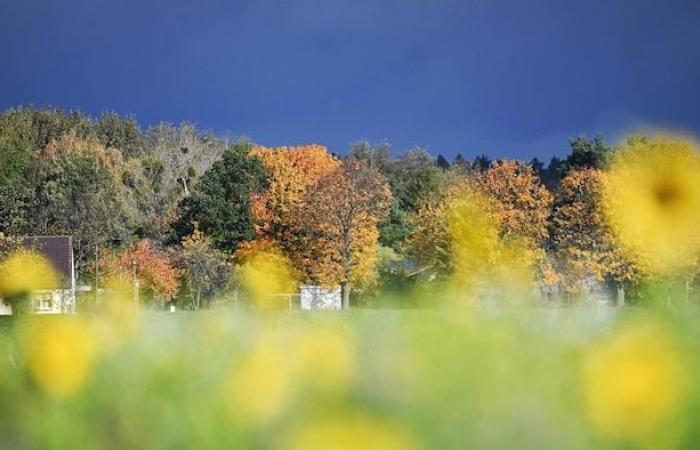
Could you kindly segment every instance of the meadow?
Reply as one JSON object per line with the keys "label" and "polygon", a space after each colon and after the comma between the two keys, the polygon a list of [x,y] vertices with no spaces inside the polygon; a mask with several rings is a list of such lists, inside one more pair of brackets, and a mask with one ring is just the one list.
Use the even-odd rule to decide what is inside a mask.
{"label": "meadow", "polygon": [[675,309],[588,307],[458,308],[427,310],[357,310],[334,312],[223,310],[173,313],[149,312],[139,315],[123,309],[114,314],[53,317],[27,316],[0,320],[0,448],[24,449],[129,448],[160,449],[252,448],[257,449],[482,449],[694,448],[698,431],[697,349],[700,311],[690,308]]}
{"label": "meadow", "polygon": [[[245,449],[298,450],[538,449],[692,449],[700,438],[698,373],[700,258],[700,145],[689,138],[632,136],[614,149],[601,140],[573,139],[570,157],[551,166],[512,160],[439,163],[423,150],[393,160],[388,147],[359,144],[342,160],[318,145],[269,148],[246,142],[213,141],[190,127],[157,126],[142,135],[134,122],[107,115],[96,121],[53,111],[13,110],[1,116],[11,137],[3,144],[16,158],[6,193],[26,189],[26,199],[0,196],[0,223],[10,224],[0,236],[0,296],[17,315],[0,320],[0,447],[10,449]],[[64,275],[36,249],[24,247],[22,235],[65,234],[77,252]],[[290,311],[289,297],[306,285],[333,289],[335,311]],[[86,302],[63,304],[54,317],[30,313],[42,292],[75,291],[75,271]],[[133,132],[119,150],[111,147],[112,123]],[[50,140],[38,118],[59,120]],[[210,166],[187,166],[211,152]],[[24,124],[31,118],[36,135],[27,137]],[[183,145],[162,144],[170,134]],[[101,186],[83,182],[99,175]]]}

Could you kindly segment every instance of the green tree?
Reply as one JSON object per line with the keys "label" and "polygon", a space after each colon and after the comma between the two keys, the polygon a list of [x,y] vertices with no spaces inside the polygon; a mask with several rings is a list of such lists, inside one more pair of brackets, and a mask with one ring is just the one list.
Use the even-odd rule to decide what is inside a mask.
{"label": "green tree", "polygon": [[474,158],[472,165],[472,169],[479,171],[485,171],[490,167],[492,162],[490,158],[485,154],[481,154]]}
{"label": "green tree", "polygon": [[125,157],[133,157],[141,155],[144,150],[144,144],[142,135],[136,118],[133,116],[120,117],[118,113],[114,112],[104,112],[95,125],[95,132],[100,142],[107,148],[115,148],[121,151]]}
{"label": "green tree", "polygon": [[584,136],[579,136],[569,141],[571,152],[565,162],[567,171],[587,168],[600,169],[604,167],[610,157],[613,153],[613,148],[608,145],[602,136],[595,137],[592,141]]}
{"label": "green tree", "polygon": [[436,165],[443,170],[447,170],[450,168],[450,164],[445,157],[441,154],[437,156]]}
{"label": "green tree", "polygon": [[228,286],[231,275],[231,265],[223,253],[213,247],[211,240],[200,231],[196,227],[192,235],[185,237],[174,252],[174,260],[176,267],[180,269],[181,285],[180,295],[187,303],[190,309],[199,309],[207,304]]}
{"label": "green tree", "polygon": [[71,134],[51,142],[39,155],[37,178],[37,208],[32,214],[32,232],[39,234],[68,234],[73,236],[79,271],[83,270],[94,255],[95,249],[115,239],[128,241],[133,227],[133,212],[128,209],[129,194],[122,182],[122,175],[126,167],[120,153],[115,150],[107,150],[97,142],[82,140]]}
{"label": "green tree", "polygon": [[193,233],[196,223],[201,231],[212,238],[215,247],[223,251],[234,252],[240,243],[254,238],[253,218],[251,211],[251,195],[261,191],[266,183],[266,172],[262,161],[249,155],[252,145],[244,142],[239,142],[232,145],[224,152],[223,157],[212,166],[200,179],[193,189],[192,194],[181,201],[179,207],[179,216],[173,226],[173,234],[179,241]]}
{"label": "green tree", "polygon": [[27,143],[15,138],[0,138],[0,231],[12,234],[23,234],[28,232],[32,213],[36,204],[35,190],[36,186],[36,179],[33,174],[36,169],[36,162],[32,150]]}
{"label": "green tree", "polygon": [[90,119],[79,111],[66,111],[55,108],[39,108],[30,107],[24,108],[10,109],[0,114],[0,136],[15,138],[23,142],[33,149],[38,150],[45,148],[51,141],[57,139],[66,134],[73,133],[78,137],[84,139],[93,135],[93,124]]}

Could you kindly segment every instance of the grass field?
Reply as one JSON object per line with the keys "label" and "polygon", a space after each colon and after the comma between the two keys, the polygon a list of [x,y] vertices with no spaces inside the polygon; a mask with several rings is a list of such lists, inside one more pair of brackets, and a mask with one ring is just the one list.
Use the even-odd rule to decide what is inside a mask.
{"label": "grass field", "polygon": [[115,448],[173,449],[240,448],[308,449],[621,448],[692,448],[698,433],[696,370],[699,316],[695,309],[664,313],[634,307],[623,311],[607,308],[515,308],[511,309],[393,310],[361,310],[321,313],[253,312],[226,310],[191,313],[148,313],[140,315],[4,318],[0,321],[0,431],[2,448]]}

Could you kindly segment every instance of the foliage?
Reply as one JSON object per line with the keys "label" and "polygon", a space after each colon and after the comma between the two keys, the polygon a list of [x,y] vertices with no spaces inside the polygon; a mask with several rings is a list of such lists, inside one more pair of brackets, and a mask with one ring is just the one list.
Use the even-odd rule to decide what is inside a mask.
{"label": "foliage", "polygon": [[150,240],[145,239],[135,243],[117,255],[113,256],[108,254],[103,255],[100,265],[107,277],[115,277],[127,280],[138,280],[139,288],[143,290],[147,297],[162,302],[170,302],[176,295],[180,287],[179,277],[180,273],[168,253],[155,247]]}
{"label": "foliage", "polygon": [[376,275],[374,270],[378,236],[377,225],[386,214],[391,198],[391,193],[388,186],[379,172],[359,161],[347,161],[335,171],[320,179],[316,185],[307,193],[305,201],[296,218],[295,223],[300,233],[301,249],[295,262],[308,278],[324,284],[336,285],[340,284],[343,288],[346,307],[349,300],[349,290],[352,285],[372,284]]}
{"label": "foliage", "polygon": [[296,147],[283,147],[272,149],[261,147],[257,147],[252,150],[251,154],[260,158],[264,163],[269,175],[267,188],[253,197],[253,209],[257,224],[256,229],[256,236],[276,241],[284,249],[289,250],[290,241],[294,239],[291,228],[293,217],[304,201],[307,193],[319,180],[339,167],[341,162],[328,153],[326,148],[318,145],[309,145]]}
{"label": "foliage", "polygon": [[214,248],[210,239],[195,227],[193,233],[182,240],[179,246],[174,249],[173,260],[181,275],[182,288],[179,294],[185,298],[190,309],[199,309],[207,304],[214,298],[227,288],[230,280],[231,272],[230,264],[224,253]]}
{"label": "foliage", "polygon": [[135,116],[128,116],[122,119],[117,112],[104,112],[95,125],[95,133],[100,142],[107,148],[111,148],[118,149],[126,158],[136,157],[140,155],[144,152],[144,139]]}
{"label": "foliage", "polygon": [[0,137],[0,229],[8,233],[19,234],[27,232],[30,228],[32,220],[32,212],[36,206],[35,185],[36,159],[29,144],[16,138]]}
{"label": "foliage", "polygon": [[[165,239],[171,223],[177,219],[178,213],[182,214],[181,203],[190,196],[193,185],[217,162],[221,160],[229,147],[225,140],[215,138],[210,132],[198,130],[193,124],[185,122],[176,127],[167,123],[162,123],[148,129],[143,136],[144,147],[140,161],[145,185],[143,201],[141,207],[144,218],[144,229],[142,234],[160,239]],[[186,231],[178,230],[178,239],[191,233],[192,229],[190,224],[185,227]],[[235,153],[248,145],[242,142],[233,143]],[[245,180],[248,176],[247,172],[243,172]],[[213,173],[220,173],[222,167]],[[211,186],[210,179],[207,183]],[[252,177],[258,176],[253,173]]]}
{"label": "foliage", "polygon": [[4,260],[8,256],[21,247],[21,238],[0,232],[0,262]]}
{"label": "foliage", "polygon": [[[417,210],[421,203],[436,195],[443,186],[444,172],[436,165],[432,156],[426,151],[418,147],[405,153],[395,160],[390,160],[380,166],[380,171],[386,178],[392,192],[393,200],[386,218],[379,226],[380,234],[380,241],[383,245],[391,247],[398,251],[403,251],[403,245],[411,230],[411,223],[408,217]],[[380,152],[381,148],[374,150]]]}
{"label": "foliage", "polygon": [[183,199],[179,206],[179,217],[173,225],[174,235],[180,240],[194,232],[195,222],[200,230],[211,238],[215,247],[226,252],[234,252],[239,244],[254,237],[254,224],[251,208],[251,196],[262,190],[265,185],[266,175],[262,162],[256,157],[249,155],[250,145],[241,141],[230,146],[224,153],[221,159],[212,165],[195,186],[192,195]]}
{"label": "foliage", "polygon": [[596,169],[587,168],[572,171],[563,179],[557,193],[550,224],[550,234],[556,258],[562,266],[560,270],[566,291],[572,293],[584,293],[591,281],[611,280],[621,285],[640,282],[641,272],[616,242],[606,221],[600,198],[604,184],[605,176],[603,172]]}
{"label": "foliage", "polygon": [[552,200],[552,196],[535,176],[530,166],[520,162],[509,160],[502,160],[493,164],[483,172],[476,172],[474,180],[477,188],[487,196],[495,200],[495,206],[502,237],[518,236],[526,240],[535,248],[540,246],[547,237],[547,221]]}
{"label": "foliage", "polygon": [[131,189],[122,183],[122,176],[131,169],[118,151],[106,149],[96,141],[87,141],[70,134],[51,141],[39,154],[37,198],[38,208],[33,215],[34,231],[38,234],[73,234],[79,271],[85,267],[95,248],[113,240],[127,240],[134,220],[133,199]]}
{"label": "foliage", "polygon": [[592,141],[584,136],[580,136],[570,140],[571,153],[566,159],[564,163],[567,170],[573,170],[589,168],[596,169],[604,169],[614,152],[602,136],[596,136]]}

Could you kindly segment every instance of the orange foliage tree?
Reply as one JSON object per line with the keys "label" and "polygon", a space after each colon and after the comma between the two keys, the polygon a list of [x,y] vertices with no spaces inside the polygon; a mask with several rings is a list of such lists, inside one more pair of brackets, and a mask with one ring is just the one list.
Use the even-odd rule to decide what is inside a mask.
{"label": "orange foliage tree", "polygon": [[298,233],[296,257],[295,261],[308,278],[326,284],[340,284],[343,297],[343,306],[348,308],[351,286],[371,283],[374,279],[378,238],[377,224],[386,216],[391,199],[391,192],[383,176],[376,170],[359,161],[348,161],[334,171],[321,178],[307,194],[304,202],[296,215],[295,226]]}
{"label": "orange foliage tree", "polygon": [[109,276],[115,276],[129,279],[134,278],[139,281],[140,286],[154,299],[164,302],[170,302],[177,294],[180,286],[179,279],[179,273],[171,259],[168,253],[154,247],[150,240],[144,239],[132,245],[115,256],[107,255],[102,258],[101,263],[104,272]]}
{"label": "orange foliage tree", "polygon": [[493,163],[486,171],[474,173],[474,179],[478,188],[489,197],[495,200],[496,213],[499,218],[502,236],[516,235],[527,240],[535,247],[541,246],[547,236],[548,228],[548,218],[553,199],[551,194],[535,175],[530,165],[519,161],[509,160],[503,160]]}
{"label": "orange foliage tree", "polygon": [[307,257],[312,251],[308,240],[301,237],[307,235],[306,224],[299,223],[300,211],[305,209],[308,199],[307,195],[321,179],[338,169],[342,162],[327,152],[325,147],[318,145],[303,145],[305,146],[272,148],[256,147],[251,150],[251,156],[259,157],[265,164],[268,174],[268,182],[266,190],[252,197],[251,207],[255,222],[255,241],[244,243],[236,254],[236,260],[241,264],[251,255],[276,249],[272,253],[280,252],[294,263],[294,278],[300,281],[318,281],[318,278],[301,277],[300,273],[308,273],[305,262]]}
{"label": "orange foliage tree", "polygon": [[522,240],[528,253],[528,257],[539,269],[540,281],[547,285],[554,283],[558,280],[544,249],[544,245],[548,236],[548,220],[554,198],[535,174],[531,166],[521,161],[509,160],[502,160],[493,163],[483,172],[474,172],[472,176],[476,187],[488,197],[494,200],[494,211],[500,226],[501,238]]}

